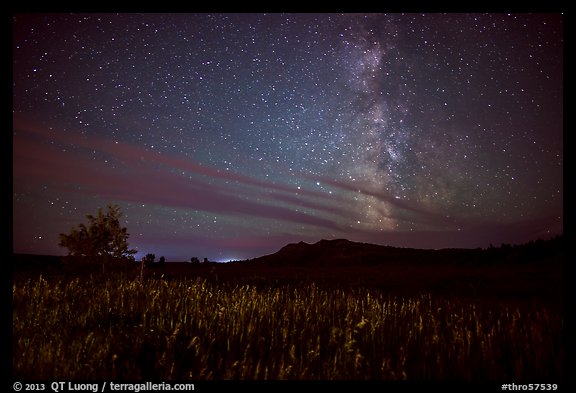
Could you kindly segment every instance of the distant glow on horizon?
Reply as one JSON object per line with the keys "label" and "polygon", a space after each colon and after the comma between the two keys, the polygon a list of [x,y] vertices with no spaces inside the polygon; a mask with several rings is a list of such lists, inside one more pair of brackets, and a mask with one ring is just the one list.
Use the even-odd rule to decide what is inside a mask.
{"label": "distant glow on horizon", "polygon": [[138,249],[136,260],[150,252],[169,261],[190,261],[190,257],[225,262],[269,255],[288,243],[340,238],[369,243],[415,248],[480,247],[546,238],[563,232],[563,16],[559,14],[35,14],[13,14],[13,252],[63,255],[58,236],[111,202],[119,204],[123,212],[131,247]]}
{"label": "distant glow on horizon", "polygon": [[220,258],[215,260],[214,262],[222,263],[226,263],[243,260],[245,258],[240,258],[234,257],[232,258]]}

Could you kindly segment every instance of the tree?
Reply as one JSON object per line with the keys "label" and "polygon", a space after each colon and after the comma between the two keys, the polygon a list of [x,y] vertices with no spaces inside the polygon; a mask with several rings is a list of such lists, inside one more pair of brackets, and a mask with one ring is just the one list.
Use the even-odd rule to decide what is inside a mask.
{"label": "tree", "polygon": [[149,253],[144,256],[142,260],[142,261],[145,265],[149,266],[153,264],[155,260],[155,254],[151,253]]}
{"label": "tree", "polygon": [[140,281],[143,282],[144,278],[144,268],[147,267],[151,267],[155,260],[155,254],[151,253],[149,253],[142,257],[142,261],[140,267]]}
{"label": "tree", "polygon": [[68,248],[68,256],[84,257],[90,260],[101,262],[103,269],[106,262],[113,260],[117,260],[126,259],[133,260],[136,250],[129,248],[128,241],[129,235],[126,228],[121,226],[120,219],[123,215],[118,205],[108,204],[106,214],[101,207],[96,216],[90,215],[85,216],[89,222],[88,226],[80,223],[77,227],[73,227],[68,235],[63,233],[59,235],[59,246]]}

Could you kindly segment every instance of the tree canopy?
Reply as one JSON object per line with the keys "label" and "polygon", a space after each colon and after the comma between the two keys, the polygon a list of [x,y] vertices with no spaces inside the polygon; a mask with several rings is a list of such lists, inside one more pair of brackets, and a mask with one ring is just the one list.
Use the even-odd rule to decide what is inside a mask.
{"label": "tree canopy", "polygon": [[88,225],[80,224],[76,227],[72,228],[69,234],[60,233],[59,237],[60,239],[59,246],[67,248],[70,256],[85,257],[101,260],[118,259],[133,259],[133,255],[138,251],[129,248],[128,241],[129,235],[126,228],[121,226],[120,219],[123,215],[118,205],[108,204],[106,212],[100,207],[96,216],[90,215],[85,215],[89,222]]}

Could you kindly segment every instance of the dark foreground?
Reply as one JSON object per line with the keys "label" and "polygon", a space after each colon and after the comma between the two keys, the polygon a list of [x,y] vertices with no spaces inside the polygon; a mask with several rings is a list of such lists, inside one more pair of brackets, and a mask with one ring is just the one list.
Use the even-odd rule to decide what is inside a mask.
{"label": "dark foreground", "polygon": [[563,302],[562,256],[548,255],[525,263],[496,261],[460,264],[454,262],[429,264],[400,262],[381,265],[346,266],[289,266],[281,264],[247,263],[191,265],[180,262],[147,267],[141,282],[137,262],[107,266],[104,274],[100,265],[83,264],[75,265],[57,259],[16,256],[13,291],[13,374],[15,379],[148,380],[315,380],[504,381],[542,381],[557,383],[564,380]]}

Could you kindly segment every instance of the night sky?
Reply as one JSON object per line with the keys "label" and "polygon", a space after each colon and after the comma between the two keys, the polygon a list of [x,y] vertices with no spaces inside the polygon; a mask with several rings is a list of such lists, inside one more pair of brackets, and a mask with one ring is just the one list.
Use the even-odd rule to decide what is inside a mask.
{"label": "night sky", "polygon": [[218,261],[249,258],[268,254],[291,242],[339,238],[386,245],[421,248],[482,247],[546,238],[563,232],[563,17],[558,14],[49,14],[18,14],[13,17],[13,252],[64,255],[66,250],[58,247],[58,236],[111,202],[120,205],[138,259],[148,252],[166,256],[167,261],[187,261],[193,256]]}

